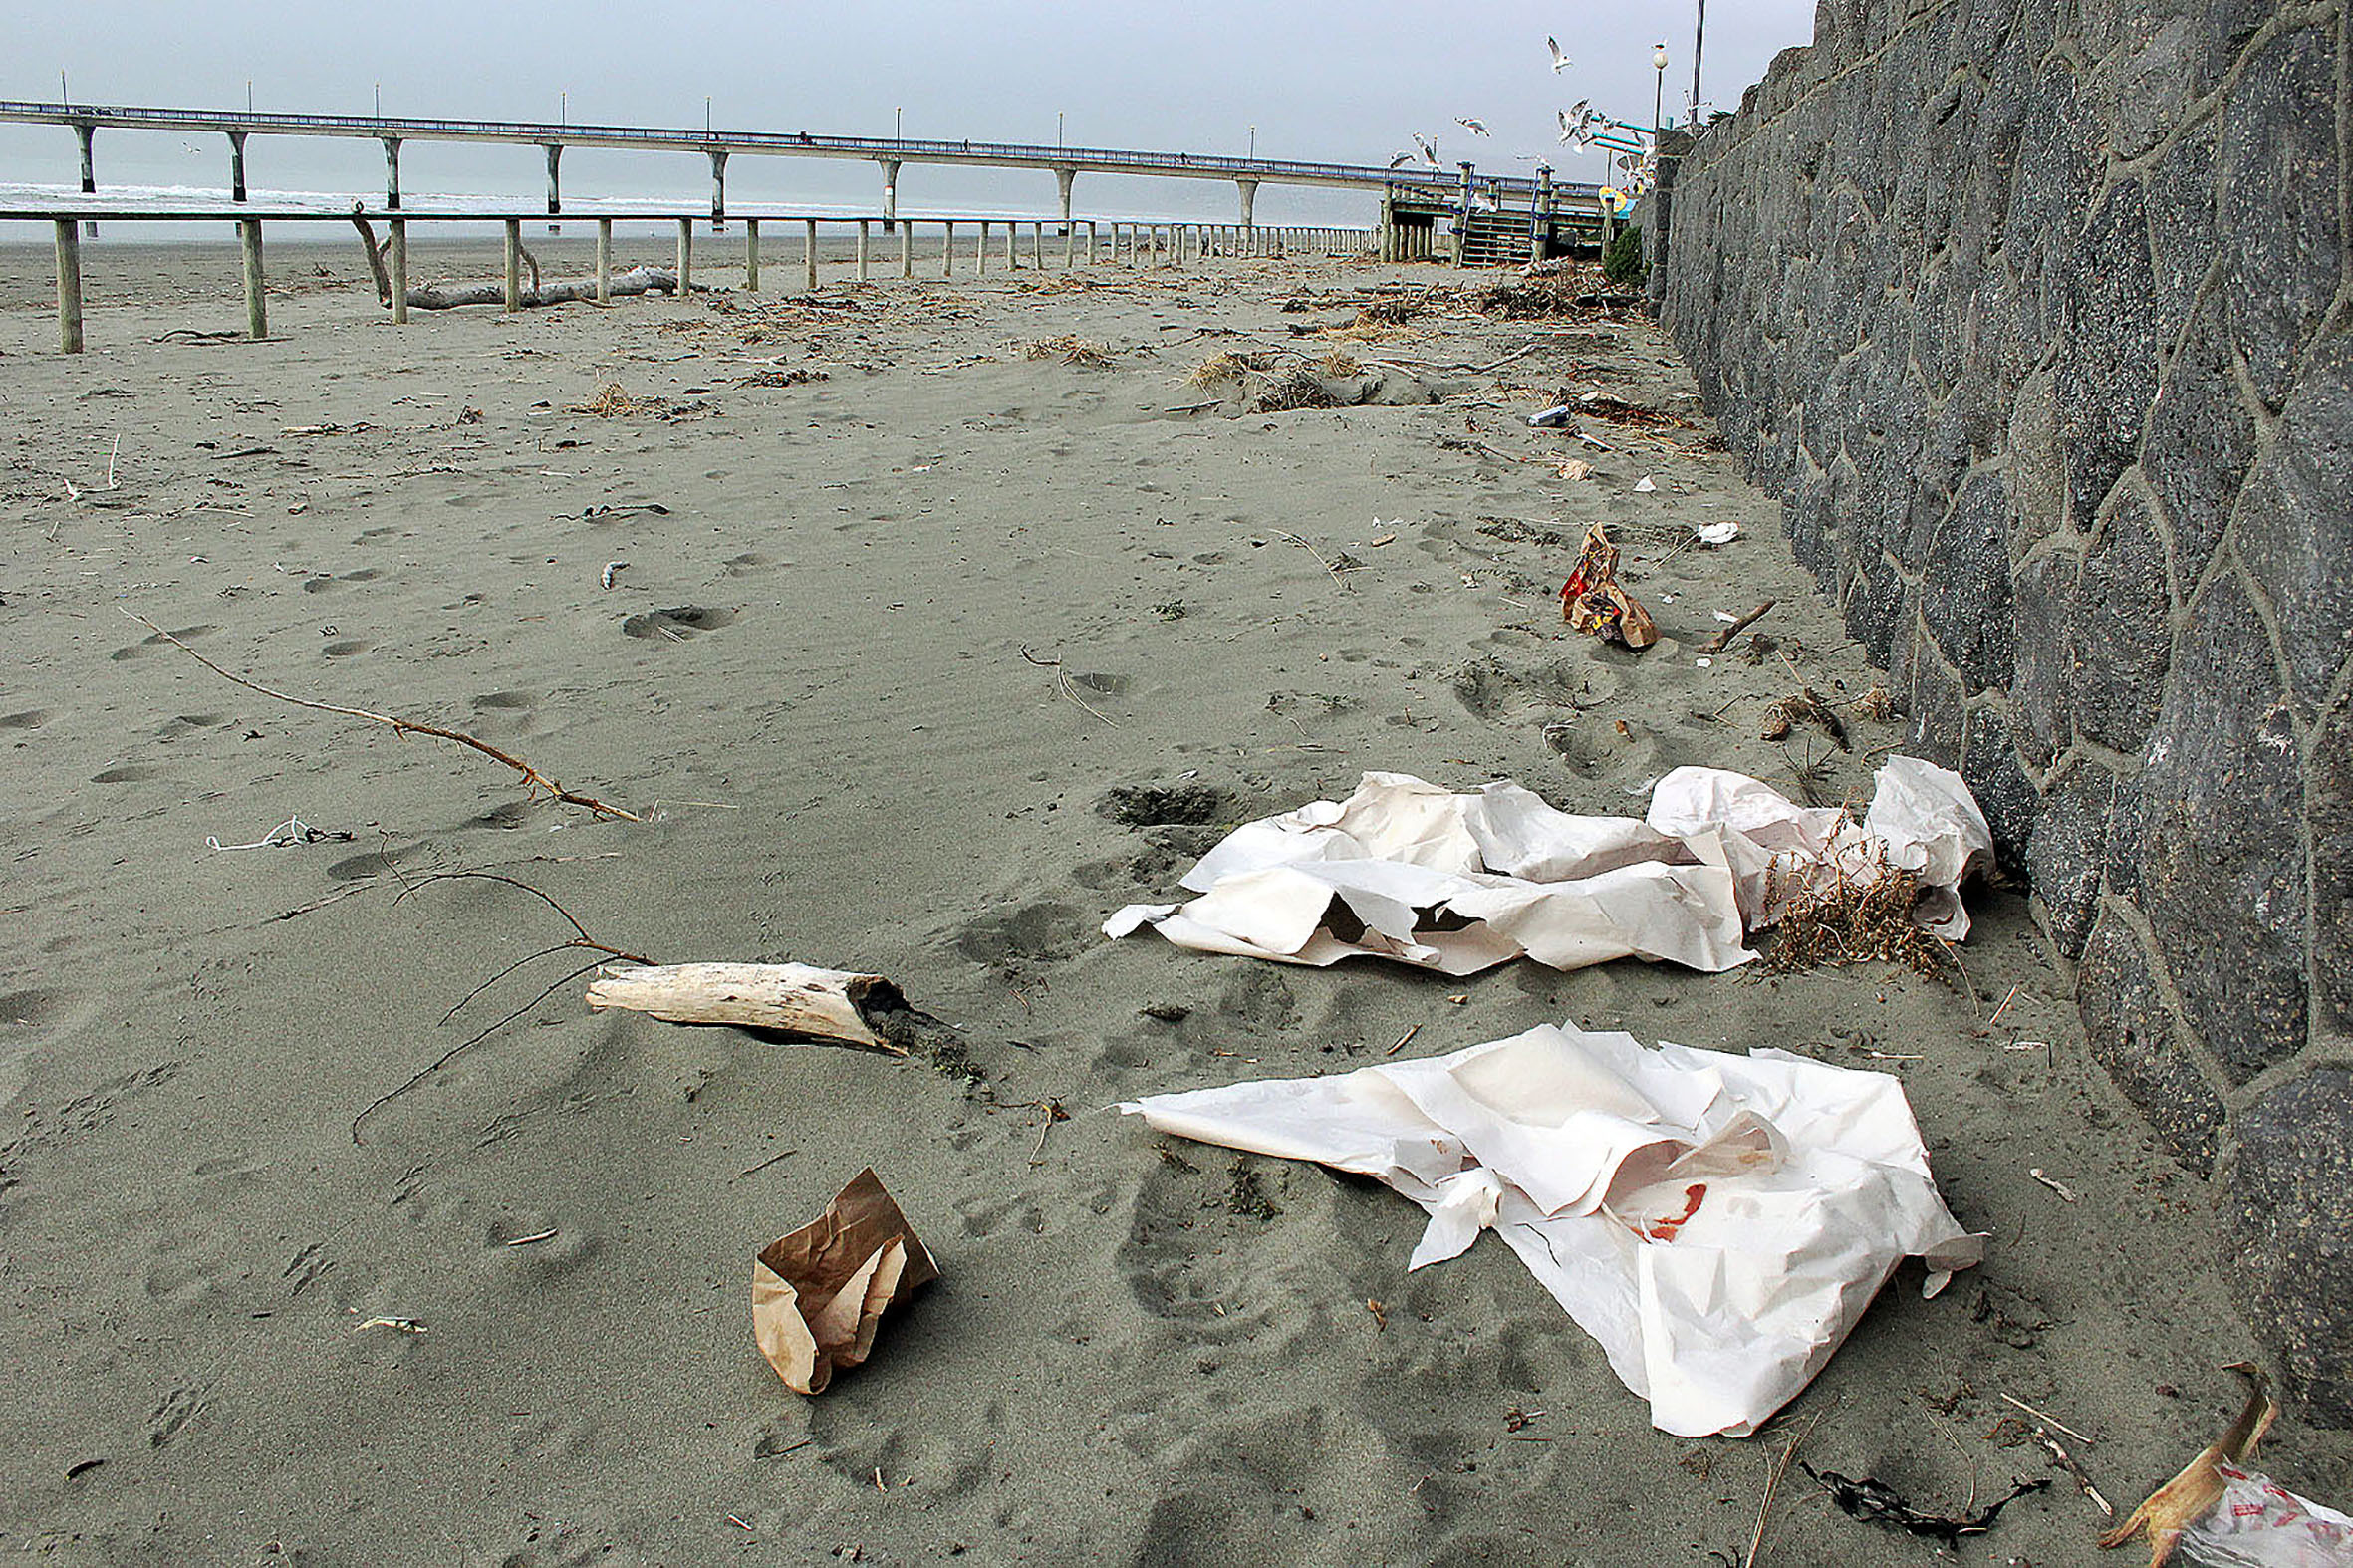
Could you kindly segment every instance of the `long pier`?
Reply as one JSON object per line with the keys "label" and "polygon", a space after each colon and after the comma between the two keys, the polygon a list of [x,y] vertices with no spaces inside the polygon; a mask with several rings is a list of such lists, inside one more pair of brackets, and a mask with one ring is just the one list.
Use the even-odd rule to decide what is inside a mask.
{"label": "long pier", "polygon": [[[220,133],[230,143],[230,199],[243,202],[247,191],[245,145],[251,135],[324,135],[378,140],[384,148],[387,176],[386,209],[400,208],[399,154],[407,141],[468,141],[538,145],[546,157],[548,214],[561,212],[560,162],[571,145],[699,151],[710,163],[712,218],[726,217],[724,173],[733,154],[846,158],[876,162],[883,173],[882,216],[896,219],[898,174],[908,163],[1044,169],[1058,178],[1062,220],[1071,221],[1073,182],[1083,172],[1232,181],[1239,192],[1239,221],[1254,227],[1254,197],[1261,183],[1346,188],[1429,200],[1476,188],[1504,206],[1528,206],[1540,195],[1537,178],[1478,175],[1469,161],[1446,167],[1395,167],[1127,149],[751,131],[251,112],[0,100],[0,121],[71,126],[79,139],[81,190],[97,193],[95,138],[100,128]],[[1543,178],[1542,194],[1581,205],[1597,200],[1597,185],[1553,182]]]}
{"label": "long pier", "polygon": [[[408,320],[408,228],[418,223],[501,224],[505,235],[503,309],[521,309],[522,227],[540,214],[490,207],[422,212],[355,207],[341,214],[313,207],[239,208],[219,203],[107,207],[79,201],[71,206],[0,204],[0,221],[45,221],[54,226],[60,347],[66,355],[84,352],[84,301],[80,245],[81,224],[96,220],[182,223],[234,221],[240,237],[249,338],[268,338],[263,228],[268,223],[386,224],[392,322]],[[1050,220],[931,216],[902,218],[886,227],[896,234],[899,277],[915,277],[917,227],[937,226],[939,276],[954,275],[958,224],[974,237],[966,255],[975,273],[986,273],[992,256],[992,230],[1002,231],[1002,266],[1019,271],[1022,232],[1027,231],[1030,268],[1047,267],[1046,228],[1055,226],[1062,240],[1060,264],[1066,269],[1103,263],[1172,268],[1229,258],[1369,254],[1382,244],[1369,229],[1082,220],[1055,225]],[[736,215],[745,235],[744,287],[760,291],[762,222],[799,226],[803,287],[819,288],[820,227],[856,228],[855,281],[870,283],[877,265],[873,230],[883,219],[767,211]],[[616,221],[675,221],[676,263],[669,287],[679,300],[692,292],[695,227],[701,216],[654,204],[597,210],[596,300],[610,299],[613,226]]]}

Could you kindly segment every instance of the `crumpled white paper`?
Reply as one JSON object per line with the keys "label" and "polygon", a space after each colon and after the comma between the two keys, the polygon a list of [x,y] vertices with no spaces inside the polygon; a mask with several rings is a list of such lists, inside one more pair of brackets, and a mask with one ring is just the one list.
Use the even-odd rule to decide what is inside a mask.
{"label": "crumpled white paper", "polygon": [[1148,924],[1185,948],[1322,966],[1352,955],[1376,955],[1462,976],[1524,954],[1562,970],[1629,956],[1716,972],[1749,961],[1746,934],[1771,924],[1784,898],[1832,867],[1867,876],[1881,852],[1889,865],[1918,872],[1927,891],[1916,916],[1935,933],[1956,940],[1968,929],[1957,885],[1991,861],[1991,834],[1960,775],[1915,758],[1889,757],[1868,815],[1858,826],[1833,809],[1801,807],[1754,778],[1724,770],[1682,767],[1658,781],[1648,819],[1564,814],[1509,779],[1460,794],[1400,773],[1369,772],[1346,802],[1321,801],[1237,828],[1184,875],[1182,886],[1200,896],[1180,905],[1130,905],[1105,922],[1105,934],[1118,938]]}
{"label": "crumpled white paper", "polygon": [[1343,1076],[1244,1083],[1122,1104],[1161,1132],[1373,1176],[1423,1206],[1432,1217],[1408,1269],[1455,1256],[1492,1228],[1604,1350],[1615,1374],[1651,1404],[1653,1425],[1678,1436],[1748,1435],[1807,1385],[1905,1256],[1928,1260],[1928,1294],[1982,1257],[1983,1237],[1962,1230],[1941,1200],[1902,1085],[1891,1076],[1822,1064],[1775,1049],[1737,1055],[1666,1044],[1646,1049],[1629,1034],[1543,1026],[1443,1057],[1376,1065]]}

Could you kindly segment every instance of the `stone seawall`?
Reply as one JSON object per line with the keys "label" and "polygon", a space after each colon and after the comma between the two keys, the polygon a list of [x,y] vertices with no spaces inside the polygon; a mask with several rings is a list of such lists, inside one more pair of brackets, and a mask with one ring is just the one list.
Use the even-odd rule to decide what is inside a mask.
{"label": "stone seawall", "polygon": [[2093,1050],[2184,1163],[2213,1178],[2220,1240],[2251,1322],[2311,1416],[2353,1423],[2353,295],[2347,268],[2348,6],[2234,0],[1824,0],[1811,49],[1789,51],[1678,169],[1661,307],[1728,439],[1783,502],[1785,528],[1905,705],[1919,750],[1962,769],[2075,978]]}

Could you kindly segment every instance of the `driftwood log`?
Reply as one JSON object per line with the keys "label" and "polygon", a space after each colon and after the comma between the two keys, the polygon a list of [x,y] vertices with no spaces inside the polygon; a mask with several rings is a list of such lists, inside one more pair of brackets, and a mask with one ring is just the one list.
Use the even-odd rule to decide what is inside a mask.
{"label": "driftwood log", "polygon": [[[410,309],[440,310],[479,305],[505,305],[505,292],[502,280],[471,284],[411,286],[407,291],[406,303]],[[542,284],[538,259],[526,248],[519,254],[531,271],[531,286],[519,292],[517,304],[525,308],[575,302],[596,302],[600,294],[594,278]],[[639,295],[650,292],[676,293],[677,279],[674,269],[638,266],[609,275],[606,297]],[[356,214],[351,218],[362,239],[381,306],[390,309],[392,302],[392,286],[384,258],[385,241],[378,241],[369,220]]]}
{"label": "driftwood log", "polygon": [[639,1011],[669,1022],[727,1024],[880,1048],[905,1054],[905,1048],[886,1037],[877,1026],[891,1015],[908,1011],[904,995],[884,976],[835,971],[795,964],[701,962],[607,970],[590,985],[587,998],[592,1009],[618,1008]]}

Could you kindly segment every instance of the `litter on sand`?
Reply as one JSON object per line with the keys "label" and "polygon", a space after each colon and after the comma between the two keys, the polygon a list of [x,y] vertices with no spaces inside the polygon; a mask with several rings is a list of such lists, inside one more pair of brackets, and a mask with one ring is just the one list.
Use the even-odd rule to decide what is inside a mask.
{"label": "litter on sand", "polygon": [[1741,531],[1739,523],[1731,521],[1698,525],[1694,530],[1697,540],[1703,545],[1714,546],[1725,544],[1738,537]]}
{"label": "litter on sand", "polygon": [[2249,1390],[2244,1406],[2225,1431],[2132,1512],[2123,1524],[2099,1538],[2101,1548],[2114,1548],[2145,1532],[2150,1548],[2149,1568],[2163,1568],[2179,1545],[2188,1561],[2230,1568],[2349,1568],[2353,1563],[2353,1518],[2290,1492],[2245,1466],[2279,1412],[2263,1372],[2249,1363],[2235,1363],[2225,1369],[2239,1375]]}
{"label": "litter on sand", "polygon": [[1421,1205],[1431,1216],[1408,1271],[1457,1255],[1492,1228],[1602,1349],[1617,1377],[1650,1403],[1653,1425],[1676,1436],[1749,1435],[1814,1378],[1904,1257],[1926,1259],[1928,1294],[1982,1257],[1983,1238],[1961,1229],[1942,1202],[1902,1083],[1883,1073],[1836,1067],[1770,1048],[1739,1055],[1563,1027],[1546,1026],[1438,1058],[1381,1064],[1339,1076],[1257,1082],[1150,1098],[1121,1106],[1164,1133],[1370,1176]]}
{"label": "litter on sand", "polygon": [[1637,651],[1650,647],[1659,637],[1658,629],[1647,609],[1617,580],[1619,552],[1601,523],[1589,525],[1580,559],[1561,592],[1564,619],[1576,630]]}
{"label": "litter on sand", "polygon": [[939,1275],[935,1264],[870,1167],[860,1173],[815,1221],[771,1243],[755,1256],[752,1274],[753,1334],[762,1354],[786,1385],[807,1396],[823,1392],[837,1371],[861,1365],[870,1357],[882,1313]]}
{"label": "litter on sand", "polygon": [[1198,896],[1181,905],[1131,905],[1102,927],[1113,938],[1149,925],[1181,947],[1316,966],[1368,954],[1463,976],[1522,955],[1564,971],[1631,955],[1714,973],[1752,960],[1745,937],[1772,924],[1792,900],[1817,883],[1871,878],[1887,868],[1916,875],[1921,889],[1912,917],[1938,936],[1959,940],[1969,925],[1957,888],[1991,861],[1991,835],[1964,782],[1949,769],[1899,755],[1880,768],[1872,807],[1859,825],[1834,808],[1803,808],[1756,779],[1724,770],[1680,767],[1656,783],[1647,819],[1564,814],[1510,779],[1460,794],[1404,774],[1367,772],[1355,794],[1243,825],[1210,850],[1180,881]]}

